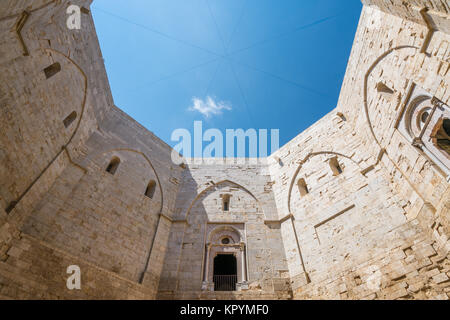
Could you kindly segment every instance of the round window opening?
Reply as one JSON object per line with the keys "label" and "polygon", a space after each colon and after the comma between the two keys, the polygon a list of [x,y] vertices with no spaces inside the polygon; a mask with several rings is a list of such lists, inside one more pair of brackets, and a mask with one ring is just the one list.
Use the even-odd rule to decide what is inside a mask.
{"label": "round window opening", "polygon": [[431,108],[429,107],[425,107],[418,112],[416,118],[416,126],[415,130],[417,135],[422,131],[425,125],[429,119],[430,117]]}
{"label": "round window opening", "polygon": [[421,118],[422,123],[426,123],[427,120],[429,116],[429,113],[426,111],[422,113]]}
{"label": "round window opening", "polygon": [[224,244],[226,245],[230,243],[230,239],[228,238],[224,238],[223,240],[222,238],[222,242],[221,240],[222,244]]}

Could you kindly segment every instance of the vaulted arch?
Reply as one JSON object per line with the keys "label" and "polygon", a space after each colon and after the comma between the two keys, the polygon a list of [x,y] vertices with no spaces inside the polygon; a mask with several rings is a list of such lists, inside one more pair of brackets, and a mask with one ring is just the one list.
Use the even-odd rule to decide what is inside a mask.
{"label": "vaulted arch", "polygon": [[[403,176],[410,187],[423,202],[428,202],[426,199],[426,195],[421,192],[410,179],[409,175],[404,172],[392,158],[388,153],[385,146],[382,145],[378,136],[376,135],[372,121],[370,117],[369,102],[369,81],[370,77],[377,66],[389,56],[395,52],[402,50],[414,50],[416,55],[425,51],[428,44],[426,40],[420,48],[415,46],[409,45],[404,45],[395,47],[388,50],[379,56],[371,65],[366,72],[364,79],[363,96],[363,104],[362,106],[370,134],[373,138],[374,141],[379,148],[379,154],[385,154],[389,160],[394,166],[399,173]],[[373,89],[375,92],[376,88]],[[381,159],[379,157],[378,161]]]}
{"label": "vaulted arch", "polygon": [[320,151],[318,152],[312,152],[307,155],[303,160],[301,160],[291,180],[289,188],[287,202],[288,200],[288,211],[291,215],[292,214],[291,209],[291,198],[293,189],[296,184],[297,178],[304,164],[309,160],[314,157],[321,155],[333,155],[337,157],[341,157],[345,158],[349,160],[361,169],[356,161],[350,157],[340,153],[331,151]]}
{"label": "vaulted arch", "polygon": [[198,194],[191,203],[186,213],[185,218],[186,219],[187,219],[192,209],[198,200],[208,192],[220,186],[228,183],[242,190],[251,196],[256,202],[261,209],[262,210],[261,206],[259,201],[253,193],[243,186],[237,183],[230,180],[222,180],[222,181],[215,183],[214,184],[209,186],[199,193]]}
{"label": "vaulted arch", "polygon": [[[7,108],[1,118],[5,133],[0,141],[0,158],[8,169],[0,173],[2,180],[11,182],[11,186],[0,187],[0,193],[5,201],[12,204],[7,211],[12,211],[39,179],[61,154],[65,150],[69,152],[69,146],[78,132],[84,118],[88,87],[88,79],[82,68],[72,59],[65,54],[56,50],[40,48],[32,51],[26,60],[17,60],[13,62],[16,66],[10,70],[22,70],[34,79],[30,82],[34,86],[27,87],[17,82],[16,87],[20,89],[7,96],[6,104]],[[46,79],[44,69],[53,62],[59,64],[62,68],[54,77],[62,77],[58,79]],[[43,156],[35,158],[36,162],[31,167],[26,161],[30,154],[39,154]],[[9,78],[8,85],[13,86],[12,82],[21,80],[8,72],[5,77]],[[67,95],[65,87],[72,87],[67,98],[70,103],[60,101],[60,96]],[[11,137],[17,137],[16,147],[11,151],[9,144]],[[61,86],[61,80],[65,81],[65,86]]]}
{"label": "vaulted arch", "polygon": [[226,236],[232,239],[232,242],[236,244],[240,243],[243,239],[243,237],[239,231],[235,228],[233,226],[229,225],[230,226],[220,226],[214,229],[209,233],[208,240],[209,243],[213,243],[220,244],[219,241],[224,237],[222,236]]}

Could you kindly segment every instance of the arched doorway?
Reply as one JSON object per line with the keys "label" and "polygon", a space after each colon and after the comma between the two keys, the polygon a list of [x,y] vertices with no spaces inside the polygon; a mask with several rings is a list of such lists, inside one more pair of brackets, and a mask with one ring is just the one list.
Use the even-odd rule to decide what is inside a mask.
{"label": "arched doorway", "polygon": [[218,254],[214,259],[213,279],[215,291],[236,291],[237,277],[237,261],[236,257],[232,254]]}
{"label": "arched doorway", "polygon": [[207,239],[209,240],[205,245],[204,261],[202,290],[207,291],[241,291],[249,289],[247,278],[246,246],[245,242],[244,229],[243,225],[236,224],[232,226],[228,225],[220,225],[214,224],[210,226],[210,231]]}

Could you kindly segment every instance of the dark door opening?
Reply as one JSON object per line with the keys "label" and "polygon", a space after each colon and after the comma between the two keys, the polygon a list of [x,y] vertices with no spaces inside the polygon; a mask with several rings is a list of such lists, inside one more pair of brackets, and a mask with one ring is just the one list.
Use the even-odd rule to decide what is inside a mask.
{"label": "dark door opening", "polygon": [[214,262],[214,272],[213,279],[215,291],[236,291],[237,275],[237,262],[235,256],[231,254],[220,254],[215,257]]}
{"label": "dark door opening", "polygon": [[450,156],[450,119],[444,119],[442,125],[436,135],[437,145],[437,146],[449,156]]}

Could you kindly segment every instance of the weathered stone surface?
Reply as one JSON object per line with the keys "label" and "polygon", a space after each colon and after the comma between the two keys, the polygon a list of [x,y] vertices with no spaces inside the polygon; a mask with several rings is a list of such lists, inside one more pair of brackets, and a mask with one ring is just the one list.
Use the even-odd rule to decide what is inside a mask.
{"label": "weathered stone surface", "polygon": [[[450,102],[450,10],[447,2],[438,0],[363,0],[363,10],[337,108],[272,155],[255,163],[241,163],[236,159],[191,161],[183,168],[172,163],[170,147],[114,106],[93,22],[88,10],[83,10],[82,30],[67,30],[65,12],[69,1],[40,1],[23,0],[0,2],[0,249],[0,298],[31,299],[409,299],[448,299],[450,295],[450,190],[445,166],[407,137],[408,129],[402,124],[408,114],[409,98],[423,92],[433,101],[439,101],[443,118]],[[212,292],[214,255],[227,253],[236,257],[238,283],[235,292]],[[78,264],[82,272],[82,290],[67,290],[67,268]],[[30,14],[21,32],[23,44],[14,27],[26,9]],[[106,170],[114,158],[121,160],[113,175]],[[60,71],[51,75],[43,70],[59,62]],[[89,9],[90,0],[70,1]],[[154,188],[150,196],[145,195],[151,181]],[[443,152],[437,159],[446,159]]]}

